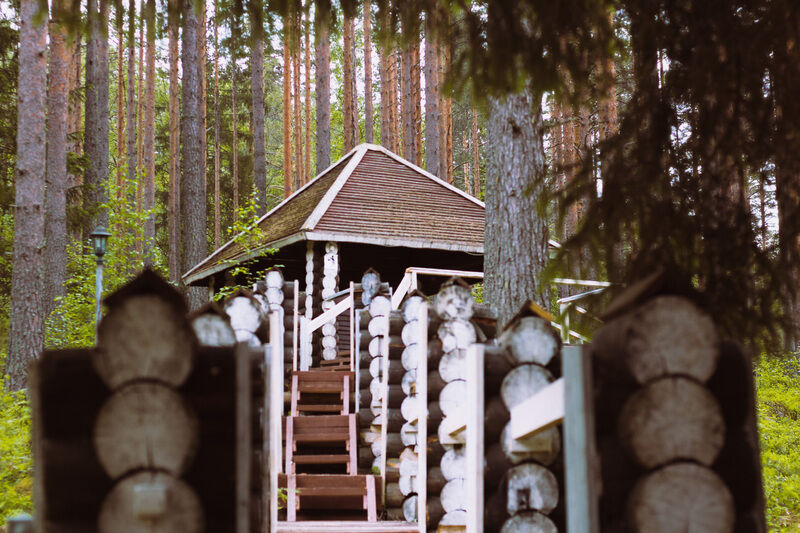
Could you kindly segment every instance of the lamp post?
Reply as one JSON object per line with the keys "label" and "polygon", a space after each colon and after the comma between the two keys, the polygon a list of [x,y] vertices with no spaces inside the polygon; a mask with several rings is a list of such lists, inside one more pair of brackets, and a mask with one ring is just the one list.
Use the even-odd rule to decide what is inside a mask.
{"label": "lamp post", "polygon": [[93,249],[96,257],[96,307],[95,311],[96,323],[96,332],[99,327],[101,316],[101,301],[103,286],[103,258],[107,250],[107,245],[108,239],[111,235],[102,224],[94,230],[91,235]]}

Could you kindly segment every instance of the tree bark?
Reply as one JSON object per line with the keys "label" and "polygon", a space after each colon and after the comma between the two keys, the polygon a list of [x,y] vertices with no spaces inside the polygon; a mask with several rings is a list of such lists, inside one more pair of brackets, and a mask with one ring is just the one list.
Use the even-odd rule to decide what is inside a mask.
{"label": "tree bark", "polygon": [[66,42],[66,30],[61,23],[65,8],[63,2],[58,1],[53,4],[53,16],[50,27],[49,74],[47,132],[46,192],[45,200],[46,246],[45,252],[46,262],[46,284],[44,313],[50,313],[56,306],[55,298],[64,296],[65,290],[63,286],[67,276],[67,231],[66,208],[67,176],[67,122],[68,100],[68,52]]}
{"label": "tree bark", "polygon": [[124,62],[124,11],[122,0],[115,0],[115,18],[118,41],[117,52],[117,111],[116,124],[117,128],[116,151],[116,166],[117,170],[116,183],[117,190],[116,193],[117,198],[122,198],[124,195],[124,177],[122,164],[125,151],[125,121],[124,116],[125,94],[125,83],[123,66]]}
{"label": "tree bark", "polygon": [[[201,89],[202,89],[200,61],[197,44],[198,34],[198,19],[191,0],[183,0],[182,67],[183,71],[181,129],[182,151],[181,208],[182,230],[182,271],[187,271],[206,257],[206,203],[204,187],[202,140],[204,135],[203,126]],[[206,301],[206,292],[202,288],[190,287],[187,290],[187,303],[191,310],[199,308]]]}
{"label": "tree bark", "polygon": [[238,100],[237,71],[238,71],[236,49],[237,51],[238,23],[238,17],[234,12],[231,22],[231,39],[230,43],[231,63],[232,107],[232,144],[231,148],[232,156],[232,177],[233,199],[233,222],[238,221],[239,197],[239,173],[238,158],[239,152],[238,129]]}
{"label": "tree bark", "polygon": [[489,145],[486,181],[486,261],[485,299],[498,315],[498,324],[505,324],[524,302],[531,299],[544,306],[549,304],[549,290],[538,281],[547,259],[548,230],[546,216],[535,216],[540,210],[539,202],[546,188],[543,139],[543,127],[540,103],[533,98],[530,89],[509,95],[503,100],[495,98],[490,101],[488,132]]}
{"label": "tree bark", "polygon": [[478,118],[477,109],[473,108],[472,111],[472,142],[471,140],[473,158],[472,173],[474,196],[479,198],[481,190],[480,169],[479,137]]}
{"label": "tree bark", "polygon": [[381,144],[387,149],[392,150],[394,142],[391,107],[392,103],[391,93],[392,87],[392,80],[390,63],[391,55],[384,45],[381,50],[380,59],[380,80],[381,86],[380,90],[381,140]]}
{"label": "tree bark", "polygon": [[217,14],[217,7],[215,7],[213,26],[214,34],[214,139],[214,229],[215,249],[219,248],[221,243],[220,202],[220,120],[219,93],[219,48]]}
{"label": "tree bark", "polygon": [[365,85],[365,105],[364,109],[365,117],[365,143],[374,143],[374,115],[372,95],[372,63],[371,8],[371,4],[370,0],[365,0],[363,8],[363,15],[364,63]]}
{"label": "tree bark", "polygon": [[800,116],[800,103],[796,97],[800,88],[800,81],[793,66],[800,60],[800,51],[795,44],[800,37],[797,22],[800,17],[795,4],[789,0],[782,0],[775,6],[781,37],[775,51],[775,62],[771,73],[775,89],[776,121],[777,138],[782,139],[785,143],[775,156],[776,197],[778,212],[778,242],[780,265],[789,275],[789,286],[784,292],[784,306],[790,326],[785,334],[785,347],[790,350],[796,350],[800,342],[800,268],[800,225],[796,216],[800,209],[800,163],[796,157],[800,148],[800,135],[797,131],[796,117]]}
{"label": "tree bark", "polygon": [[266,166],[265,143],[265,132],[263,71],[264,67],[264,42],[263,13],[260,4],[250,1],[251,19],[251,80],[252,102],[253,140],[253,163],[254,181],[257,197],[256,205],[259,216],[264,215],[267,207],[266,194]]}
{"label": "tree bark", "polygon": [[155,206],[155,55],[156,30],[155,25],[156,9],[155,0],[148,0],[144,6],[147,38],[146,63],[144,137],[143,142],[143,161],[145,173],[143,206],[147,216],[145,220],[143,255],[145,265],[150,267],[153,263],[153,250],[155,243],[155,214],[152,212]]}
{"label": "tree bark", "polygon": [[426,170],[437,177],[441,175],[440,136],[440,132],[439,65],[438,43],[432,34],[433,24],[429,14],[426,21],[425,56],[425,116]]}
{"label": "tree bark", "polygon": [[[304,68],[305,72],[305,110],[304,130],[305,136],[304,159],[304,167],[305,175],[304,184],[313,178],[314,174],[311,170],[311,74],[310,45],[310,30],[311,24],[307,17],[304,24],[305,38],[304,56],[305,62]],[[306,17],[310,15],[307,13]]]}
{"label": "tree bark", "polygon": [[284,186],[284,197],[288,197],[292,192],[293,187],[292,172],[292,152],[290,131],[291,125],[291,66],[292,60],[290,51],[291,31],[291,24],[288,16],[284,18],[283,70],[283,152]]}
{"label": "tree bark", "polygon": [[[138,212],[141,212],[143,207],[143,158],[144,144],[143,140],[144,118],[144,100],[143,96],[144,78],[144,51],[145,47],[144,36],[144,6],[142,6],[140,13],[138,43],[139,56],[138,61],[137,96],[137,132],[136,136],[137,146],[137,157],[135,178],[136,188],[136,207]],[[141,252],[141,242],[137,243]]]}
{"label": "tree bark", "polygon": [[414,121],[414,106],[412,90],[413,45],[408,43],[402,51],[401,88],[401,103],[403,150],[403,157],[412,162],[416,162],[416,145],[415,147],[416,135]]}
{"label": "tree bark", "polygon": [[302,186],[305,181],[304,161],[303,150],[304,143],[301,101],[302,87],[300,71],[300,59],[302,55],[302,39],[301,14],[298,12],[293,20],[294,25],[293,30],[294,37],[293,42],[292,64],[293,72],[293,131],[295,154],[295,179],[294,188],[296,189]]}
{"label": "tree bark", "polygon": [[453,182],[453,162],[452,139],[452,99],[449,93],[446,93],[443,89],[450,66],[450,58],[451,52],[449,43],[442,43],[440,50],[441,57],[439,73],[440,77],[440,102],[441,107],[440,134],[440,145],[441,159],[440,168],[441,178],[452,184]]}
{"label": "tree bark", "polygon": [[353,69],[354,44],[353,25],[353,19],[345,15],[343,25],[343,38],[344,42],[343,61],[344,117],[344,151],[348,152],[355,146],[357,133],[352,119],[354,114],[355,98],[353,91],[354,74]]}
{"label": "tree bark", "polygon": [[6,387],[12,391],[26,387],[28,363],[38,357],[44,346],[45,319],[41,296],[45,289],[45,263],[44,259],[45,233],[45,221],[44,204],[46,147],[45,130],[46,102],[46,46],[47,26],[42,22],[36,23],[39,3],[33,0],[20,0],[20,33],[18,87],[17,172],[15,185],[14,240],[10,316],[9,347],[5,370],[7,376]]}
{"label": "tree bark", "polygon": [[323,10],[323,2],[318,2],[315,6],[315,92],[316,104],[316,172],[319,173],[330,166],[330,146],[331,142],[330,133],[330,46],[327,16],[330,12],[330,5],[327,11]]}
{"label": "tree bark", "polygon": [[[180,281],[181,272],[180,233],[180,122],[179,116],[180,110],[180,103],[179,99],[180,85],[178,74],[179,48],[179,12],[180,6],[178,0],[169,0],[168,5],[169,72],[169,199],[168,204],[169,262],[170,280],[176,283]],[[132,82],[133,61],[132,54],[129,58],[129,103],[133,95]],[[131,133],[134,121],[130,119],[133,105],[129,104],[128,116],[129,116],[128,128]],[[132,153],[133,141],[129,137],[128,141],[129,151],[129,166],[132,162]],[[133,30],[129,31],[131,42],[133,35]],[[132,175],[132,166],[128,172]],[[129,49],[132,53],[131,43]]]}
{"label": "tree bark", "polygon": [[415,160],[413,161],[417,166],[422,167],[423,163],[422,154],[422,119],[421,96],[421,75],[420,52],[420,44],[415,36],[411,59],[412,63],[411,68],[411,84],[412,82],[411,92],[413,104],[413,117],[415,141]]}
{"label": "tree bark", "polygon": [[86,236],[99,225],[108,226],[108,215],[106,210],[99,207],[106,201],[105,189],[108,173],[108,73],[106,0],[100,0],[99,10],[95,0],[87,4],[90,30],[87,48],[85,136],[85,151],[89,161],[84,180],[85,189],[84,206],[90,215],[88,226],[83,229]]}
{"label": "tree bark", "polygon": [[[82,37],[78,35],[71,42],[69,73],[68,124],[68,131],[69,139],[68,150],[76,155],[80,155],[82,151],[82,98],[71,98],[72,92],[82,87],[81,75],[82,65]],[[83,176],[79,173],[69,173],[67,187],[71,194],[67,197],[70,208],[74,208],[82,203],[82,196],[79,190],[74,190],[82,184]],[[72,239],[82,241],[81,228],[71,224],[69,228]]]}

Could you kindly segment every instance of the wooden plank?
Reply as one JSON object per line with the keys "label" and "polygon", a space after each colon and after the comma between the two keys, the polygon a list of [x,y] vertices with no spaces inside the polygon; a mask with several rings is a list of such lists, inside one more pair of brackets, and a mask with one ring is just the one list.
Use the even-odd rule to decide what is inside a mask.
{"label": "wooden plank", "polygon": [[238,343],[235,350],[236,363],[236,526],[236,533],[250,533],[250,500],[252,449],[252,434],[251,397],[252,393],[251,380],[251,349],[246,344]]}
{"label": "wooden plank", "polygon": [[391,301],[393,310],[398,309],[404,298],[408,293],[412,284],[411,274],[407,271],[406,273],[398,285],[393,295]]}
{"label": "wooden plank", "polygon": [[294,294],[293,317],[293,324],[292,322],[293,330],[293,370],[298,371],[298,347],[299,341],[298,337],[299,321],[299,280],[294,280]]}
{"label": "wooden plank", "polygon": [[355,311],[355,284],[351,280],[350,285],[350,297],[353,303],[349,308],[349,332],[350,330],[349,339],[350,343],[349,366],[349,370],[353,371],[355,367],[354,361],[356,354],[355,332],[358,327],[358,324],[355,319],[356,316]]}
{"label": "wooden plank", "polygon": [[284,408],[283,381],[284,358],[283,347],[282,322],[283,318],[279,312],[272,312],[269,317],[270,323],[270,347],[267,368],[269,372],[269,387],[266,387],[270,395],[268,404],[269,414],[269,431],[268,435],[270,464],[268,470],[271,476],[270,480],[270,525],[272,530],[278,519],[278,493],[277,476],[282,470],[282,435],[281,427]]}
{"label": "wooden plank", "polygon": [[594,415],[591,358],[588,350],[583,350],[581,346],[563,346],[562,351],[562,370],[565,382],[565,415],[564,419],[566,498],[567,527],[569,531],[580,531],[588,533],[596,533],[600,532],[598,510],[599,485],[596,475],[599,468],[594,438]]}
{"label": "wooden plank", "polygon": [[[388,421],[389,356],[389,334],[382,336],[381,343],[382,370],[381,381],[381,412],[382,420]],[[381,501],[385,501],[386,494],[387,458],[388,422],[381,425],[382,452],[380,464],[381,474],[381,486],[380,493]],[[381,317],[385,322],[385,327],[384,331],[390,332],[390,316]]]}
{"label": "wooden plank", "polygon": [[408,267],[405,272],[427,275],[430,275],[446,277],[457,277],[477,279],[483,279],[485,273],[477,271],[471,271],[448,269],[443,269],[420,267]]}
{"label": "wooden plank", "polygon": [[352,294],[327,311],[317,316],[311,321],[307,330],[307,334],[311,334],[318,329],[324,324],[332,321],[347,309],[352,306],[354,299]]}
{"label": "wooden plank", "polygon": [[418,533],[427,533],[427,510],[426,506],[427,500],[427,438],[428,434],[427,423],[428,415],[427,411],[428,401],[428,364],[427,360],[428,346],[428,303],[423,303],[420,308],[418,319],[420,346],[418,352],[420,360],[417,365],[417,404],[420,411],[417,422],[417,442],[422,444],[417,446],[417,458],[418,469],[417,478],[418,508],[417,512],[418,522]]}
{"label": "wooden plank", "polygon": [[484,346],[480,344],[473,344],[467,350],[466,358],[467,362],[467,385],[466,412],[469,416],[466,431],[466,474],[467,496],[466,511],[467,509],[466,533],[483,533],[484,509],[483,479],[484,467]]}
{"label": "wooden plank", "polygon": [[511,438],[521,440],[562,422],[564,418],[565,406],[565,395],[564,378],[560,378],[510,410]]}

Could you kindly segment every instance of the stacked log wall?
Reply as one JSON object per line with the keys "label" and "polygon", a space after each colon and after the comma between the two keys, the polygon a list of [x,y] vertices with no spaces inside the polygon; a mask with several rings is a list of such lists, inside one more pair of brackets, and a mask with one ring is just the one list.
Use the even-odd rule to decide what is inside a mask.
{"label": "stacked log wall", "polygon": [[751,359],[739,345],[719,338],[713,320],[688,299],[668,294],[649,299],[603,326],[589,346],[595,391],[595,436],[599,457],[603,491],[599,499],[599,520],[601,529],[622,528],[633,532],[674,530],[766,532],[755,411],[755,397]]}
{"label": "stacked log wall", "polygon": [[561,427],[554,426],[521,440],[512,439],[509,413],[522,402],[546,387],[561,375],[560,351],[561,345],[558,335],[547,320],[534,316],[518,316],[507,325],[494,343],[485,347],[485,388],[486,404],[484,418],[486,465],[484,476],[485,505],[484,528],[488,531],[565,531],[564,508],[564,481]]}

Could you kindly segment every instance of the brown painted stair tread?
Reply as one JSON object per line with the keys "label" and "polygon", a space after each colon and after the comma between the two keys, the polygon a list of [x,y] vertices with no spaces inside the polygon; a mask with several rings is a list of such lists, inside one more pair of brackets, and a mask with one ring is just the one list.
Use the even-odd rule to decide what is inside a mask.
{"label": "brown painted stair tread", "polygon": [[339,412],[342,410],[342,406],[334,404],[308,404],[298,403],[297,410],[301,412]]}
{"label": "brown painted stair tread", "polygon": [[334,464],[347,463],[350,459],[350,454],[325,454],[303,455],[293,454],[293,461],[297,464]]}
{"label": "brown painted stair tread", "polygon": [[355,373],[351,371],[344,373],[336,372],[334,373],[327,369],[325,370],[295,371],[291,372],[293,376],[296,376],[303,382],[319,381],[324,382],[333,382],[341,384],[345,375],[349,375],[350,379],[354,379]]}

